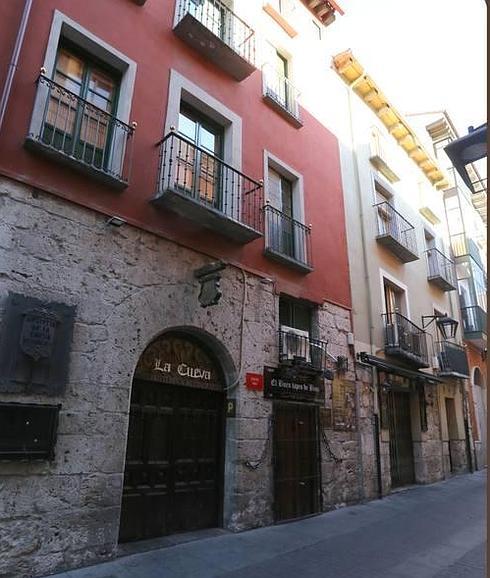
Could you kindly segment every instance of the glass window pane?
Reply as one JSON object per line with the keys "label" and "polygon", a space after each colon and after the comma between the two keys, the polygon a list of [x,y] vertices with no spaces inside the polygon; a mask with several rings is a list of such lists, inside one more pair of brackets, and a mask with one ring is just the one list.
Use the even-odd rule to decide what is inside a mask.
{"label": "glass window pane", "polygon": [[199,133],[199,146],[209,151],[214,154],[216,151],[216,139],[217,141],[216,135],[211,132],[205,128],[201,126]]}
{"label": "glass window pane", "polygon": [[114,97],[115,87],[115,83],[113,79],[97,70],[93,70],[90,75],[89,84],[89,90],[93,92],[107,100],[112,101]]}
{"label": "glass window pane", "polygon": [[179,113],[179,124],[178,128],[179,132],[190,140],[194,142],[196,141],[196,123],[182,113]]}
{"label": "glass window pane", "polygon": [[89,90],[86,96],[86,100],[101,109],[109,113],[113,112],[112,111],[112,102]]}
{"label": "glass window pane", "polygon": [[58,53],[56,70],[62,73],[66,76],[80,84],[81,84],[83,77],[84,64],[83,61],[72,54],[61,48]]}

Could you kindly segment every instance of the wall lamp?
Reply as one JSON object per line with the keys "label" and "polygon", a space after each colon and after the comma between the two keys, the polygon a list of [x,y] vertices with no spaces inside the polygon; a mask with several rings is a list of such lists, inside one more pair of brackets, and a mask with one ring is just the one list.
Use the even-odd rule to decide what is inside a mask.
{"label": "wall lamp", "polygon": [[116,227],[120,227],[124,224],[126,224],[126,221],[120,217],[116,216],[110,216],[106,221],[106,225],[110,225]]}
{"label": "wall lamp", "polygon": [[479,192],[474,188],[480,181],[473,182],[466,166],[481,159],[487,157],[487,123],[476,128],[469,126],[468,134],[449,143],[444,149],[454,167],[470,190],[474,193]]}
{"label": "wall lamp", "polygon": [[422,316],[422,328],[425,329],[429,326],[435,321],[437,327],[441,333],[445,341],[451,338],[455,338],[458,325],[459,325],[458,321],[445,315],[431,315],[429,316]]}

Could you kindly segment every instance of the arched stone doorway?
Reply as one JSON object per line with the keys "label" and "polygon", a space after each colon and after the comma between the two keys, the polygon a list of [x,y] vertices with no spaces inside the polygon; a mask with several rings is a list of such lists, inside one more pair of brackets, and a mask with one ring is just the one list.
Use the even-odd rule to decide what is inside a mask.
{"label": "arched stone doorway", "polygon": [[146,348],[138,362],[133,379],[119,537],[120,542],[134,541],[222,525],[224,442],[225,375],[222,366],[206,341],[185,331],[177,330],[161,335]]}

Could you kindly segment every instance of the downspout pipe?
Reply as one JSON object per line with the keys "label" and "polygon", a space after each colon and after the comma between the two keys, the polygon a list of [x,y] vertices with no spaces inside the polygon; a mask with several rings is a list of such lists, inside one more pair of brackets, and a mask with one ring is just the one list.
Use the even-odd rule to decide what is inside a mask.
{"label": "downspout pipe", "polygon": [[5,114],[13,82],[14,76],[18,66],[18,62],[31,9],[33,0],[26,0],[25,2],[23,11],[10,63],[8,68],[6,80],[4,86],[0,100],[0,132],[2,127]]}

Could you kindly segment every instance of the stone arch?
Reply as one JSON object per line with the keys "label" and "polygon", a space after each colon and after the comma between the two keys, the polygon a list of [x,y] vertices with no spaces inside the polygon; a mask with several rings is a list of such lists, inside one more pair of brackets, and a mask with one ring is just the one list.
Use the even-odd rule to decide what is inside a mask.
{"label": "stone arch", "polygon": [[204,349],[221,369],[223,384],[223,388],[225,391],[236,382],[238,374],[235,364],[231,355],[226,347],[218,338],[202,328],[186,325],[167,327],[152,337],[141,351],[134,369],[135,372],[139,361],[147,349],[153,344],[163,337],[170,335],[175,335],[186,336],[195,341]]}

